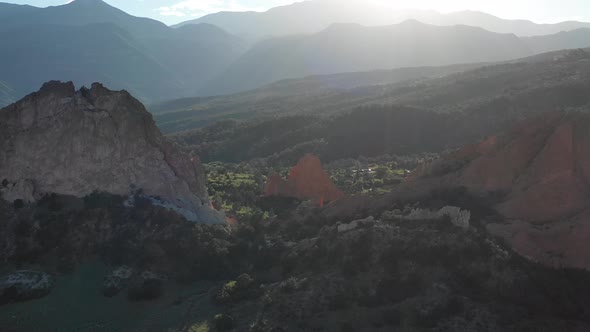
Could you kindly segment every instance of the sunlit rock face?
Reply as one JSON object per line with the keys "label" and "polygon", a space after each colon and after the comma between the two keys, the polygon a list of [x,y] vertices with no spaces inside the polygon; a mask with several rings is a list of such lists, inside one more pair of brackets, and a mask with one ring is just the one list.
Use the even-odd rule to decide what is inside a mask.
{"label": "sunlit rock face", "polygon": [[0,186],[3,198],[9,201],[16,200],[35,201],[48,192],[82,197],[96,191],[122,195],[128,195],[141,190],[144,195],[155,197],[154,201],[177,211],[192,221],[207,223],[223,222],[223,217],[209,207],[206,191],[204,175],[197,158],[191,158],[181,153],[161,135],[152,118],[142,104],[125,91],[111,91],[96,82],[90,89],[83,88],[76,92],[73,84],[52,81],[45,84],[41,89],[18,102],[0,110]]}
{"label": "sunlit rock face", "polygon": [[276,174],[272,174],[267,181],[265,188],[265,196],[281,196],[292,197],[300,199],[310,199],[322,207],[327,202],[332,202],[344,197],[344,194],[334,185],[329,176],[324,170],[318,157],[308,154],[299,160],[299,162],[291,170],[287,180],[282,179],[280,175]]}
{"label": "sunlit rock face", "polygon": [[[450,155],[422,170],[414,181],[438,176],[443,182],[456,184],[466,187],[470,192],[480,195],[493,194],[500,198],[494,209],[503,217],[505,223],[488,225],[489,231],[508,240],[516,251],[527,257],[552,265],[590,269],[590,173],[590,115],[578,113],[552,113],[520,124],[507,134],[489,138],[479,144],[467,147],[454,154]],[[440,177],[434,169],[441,168],[441,164],[461,166]]]}

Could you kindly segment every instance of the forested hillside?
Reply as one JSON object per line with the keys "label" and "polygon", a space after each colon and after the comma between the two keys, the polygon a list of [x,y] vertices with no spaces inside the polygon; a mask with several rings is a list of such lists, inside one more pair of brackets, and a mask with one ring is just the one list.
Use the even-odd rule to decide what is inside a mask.
{"label": "forested hillside", "polygon": [[[518,119],[547,111],[575,109],[585,110],[590,102],[590,96],[587,92],[590,86],[590,52],[582,50],[550,53],[501,64],[489,65],[440,77],[416,79],[384,85],[378,85],[345,89],[300,89],[307,81],[291,81],[298,87],[292,95],[285,93],[280,89],[276,93],[272,87],[280,84],[242,94],[238,94],[222,98],[190,99],[177,104],[169,103],[163,108],[183,110],[155,116],[158,125],[164,132],[171,133],[194,129],[215,121],[226,119],[257,119],[284,115],[309,114],[322,116],[349,112],[362,106],[401,105],[442,113],[463,112],[473,114],[479,114],[491,123],[504,117]],[[316,86],[312,80],[309,86]]]}

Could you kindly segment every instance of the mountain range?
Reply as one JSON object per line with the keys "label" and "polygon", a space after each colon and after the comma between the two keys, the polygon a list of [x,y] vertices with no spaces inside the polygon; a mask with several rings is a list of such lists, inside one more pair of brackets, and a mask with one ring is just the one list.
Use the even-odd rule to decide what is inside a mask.
{"label": "mountain range", "polygon": [[282,79],[327,74],[420,66],[438,66],[462,63],[495,62],[525,57],[535,54],[567,48],[586,47],[590,46],[590,29],[582,29],[541,37],[518,37],[513,34],[503,34],[490,32],[481,28],[461,25],[443,27],[425,24],[414,20],[409,20],[402,23],[388,26],[368,27],[355,24],[334,24],[317,34],[279,37],[266,40],[255,45],[237,60],[221,75],[209,84],[201,91],[202,95],[237,92],[246,90]]}
{"label": "mountain range", "polygon": [[[511,33],[521,36],[532,36],[545,35],[574,30],[580,28],[590,28],[590,23],[584,22],[568,21],[555,24],[539,24],[525,20],[512,20],[502,19],[486,13],[474,11],[463,11],[444,14],[431,10],[394,9],[386,5],[381,5],[369,2],[357,2],[342,0],[314,0],[297,2],[289,5],[276,7],[264,12],[223,12],[211,14],[197,19],[186,21],[175,26],[180,26],[196,23],[207,23],[216,25],[231,33],[239,35],[243,37],[256,39],[271,36],[282,36],[294,34],[307,34],[316,33],[327,28],[334,23],[355,23],[368,26],[377,26],[397,24],[409,19],[415,19],[424,23],[443,26],[462,25],[477,26],[493,32],[502,33]],[[303,21],[292,17],[306,17]]]}
{"label": "mountain range", "polygon": [[79,85],[88,85],[95,81],[100,81],[117,89],[126,89],[144,101],[154,101],[194,95],[203,84],[214,77],[243,52],[245,45],[241,40],[212,25],[192,25],[179,29],[170,28],[159,21],[131,16],[99,0],[77,0],[65,5],[45,8],[0,4],[0,59],[0,81],[4,82],[8,96],[0,98],[2,104],[13,101],[39,88],[43,82],[54,79],[75,82]]}
{"label": "mountain range", "polygon": [[[98,0],[77,0],[47,9],[0,4],[0,104],[0,115],[0,331],[246,331],[253,332],[342,331],[504,331],[590,331],[590,47],[590,28],[580,27],[526,36],[511,29],[526,23],[500,20],[498,28],[475,13],[470,24],[435,24],[436,13],[408,11],[413,17],[390,23],[390,12],[356,11],[347,0],[314,0],[268,11],[286,13],[283,20],[265,28],[265,36],[293,27],[289,34],[260,38],[208,23],[188,24],[173,28],[153,20],[133,17]],[[376,20],[373,25],[354,21],[355,15]],[[237,25],[241,16],[265,17],[269,14],[233,14]],[[155,104],[149,110],[129,92]],[[36,92],[30,93],[46,78],[76,81],[48,81]],[[292,30],[305,23],[318,31]],[[326,11],[307,12],[296,9],[322,8]],[[183,3],[216,4],[222,0]],[[528,25],[531,30],[556,28]],[[344,10],[347,22],[338,22]]]}
{"label": "mountain range", "polygon": [[[193,24],[186,24],[173,28],[155,20],[132,16],[99,0],[76,0],[64,5],[44,8],[0,3],[0,106],[8,104],[39,88],[43,82],[51,80],[73,81],[77,85],[88,85],[98,80],[115,89],[126,89],[144,103],[154,103],[188,97],[220,95],[254,89],[279,80],[309,76],[401,68],[504,61],[555,50],[590,46],[590,31],[584,23],[569,22],[558,25],[545,25],[493,19],[483,14],[469,13],[446,15],[448,24],[442,24],[436,13],[421,11],[384,11],[380,17],[370,5],[365,12],[327,0],[308,1],[273,9],[263,13],[220,13],[232,17],[232,23],[241,24],[241,16],[257,18],[251,22],[254,28],[259,17],[280,17],[284,19],[272,21],[264,29],[279,37],[264,39],[241,38],[233,34],[248,34],[247,28],[239,26],[227,26],[222,22],[206,21],[217,16],[208,16]],[[288,29],[289,22],[304,23],[310,27],[306,30]],[[514,26],[531,26],[529,33],[519,32]],[[359,25],[366,22],[356,17],[372,18],[373,26]],[[542,33],[555,34],[522,38],[516,35],[534,35]],[[287,17],[307,17],[304,21]],[[479,26],[455,25],[465,23]]]}
{"label": "mountain range", "polygon": [[484,66],[486,63],[476,63],[445,66],[414,67],[358,72],[348,72],[326,75],[313,75],[302,78],[287,79],[274,82],[259,88],[235,94],[220,96],[185,98],[150,105],[149,111],[155,114],[185,112],[189,112],[193,109],[215,108],[212,106],[216,104],[220,111],[227,104],[227,110],[236,110],[236,106],[241,103],[248,104],[255,100],[258,101],[260,109],[264,109],[263,102],[285,98],[299,98],[303,96],[307,96],[314,99],[322,95],[327,96],[337,91],[353,89],[378,85],[389,85],[411,81],[444,76]]}
{"label": "mountain range", "polygon": [[460,65],[443,67],[412,68],[318,76],[280,81],[254,90],[225,96],[182,99],[155,105],[151,109],[160,128],[167,133],[178,132],[198,128],[213,122],[228,119],[246,119],[272,117],[279,115],[310,114],[322,116],[347,112],[370,105],[407,105],[415,108],[431,110],[440,113],[458,113],[467,111],[487,119],[482,125],[491,129],[490,119],[515,118],[556,109],[579,108],[590,102],[587,91],[589,82],[587,77],[590,72],[590,50],[572,50],[547,53],[501,63]]}

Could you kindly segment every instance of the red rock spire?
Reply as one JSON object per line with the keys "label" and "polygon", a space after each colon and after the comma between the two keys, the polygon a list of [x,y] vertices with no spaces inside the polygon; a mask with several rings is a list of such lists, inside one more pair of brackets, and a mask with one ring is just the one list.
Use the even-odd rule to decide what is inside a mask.
{"label": "red rock spire", "polygon": [[281,196],[294,197],[300,199],[310,199],[320,206],[323,206],[325,202],[329,202],[337,200],[344,197],[344,194],[334,185],[329,176],[324,170],[318,157],[311,154],[306,154],[291,170],[287,180],[282,179],[279,174],[273,173],[268,179],[265,188],[265,196]]}

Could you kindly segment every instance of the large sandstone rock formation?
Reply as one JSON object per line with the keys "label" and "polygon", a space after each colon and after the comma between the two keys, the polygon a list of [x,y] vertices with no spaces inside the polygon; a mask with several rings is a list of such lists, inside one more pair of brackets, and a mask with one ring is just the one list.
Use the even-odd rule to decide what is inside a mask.
{"label": "large sandstone rock formation", "polygon": [[489,138],[481,143],[467,147],[440,160],[421,170],[414,176],[410,186],[437,179],[438,184],[465,186],[472,194],[489,195],[500,198],[494,207],[507,223],[488,225],[490,231],[507,239],[518,252],[528,257],[551,265],[583,268],[590,269],[590,115],[577,113],[552,113],[536,119],[523,122],[506,134]]}
{"label": "large sandstone rock formation", "polygon": [[141,189],[145,195],[157,198],[156,202],[176,210],[191,220],[206,223],[224,222],[222,216],[211,208],[207,198],[204,178],[198,158],[191,158],[181,153],[161,135],[152,118],[141,103],[124,91],[111,91],[96,82],[90,89],[83,88],[76,92],[73,84],[53,81],[45,84],[41,89],[18,102],[0,110],[0,179],[3,198],[10,201],[20,199],[34,202],[47,192],[81,197],[96,191],[124,195],[128,195]]}
{"label": "large sandstone rock formation", "polygon": [[265,188],[265,196],[271,196],[275,195],[280,196],[294,197],[300,199],[311,199],[320,206],[323,206],[325,202],[338,200],[345,195],[334,185],[329,176],[324,170],[318,157],[308,154],[299,160],[299,162],[291,170],[287,180],[285,180],[278,174],[272,174],[268,179]]}

